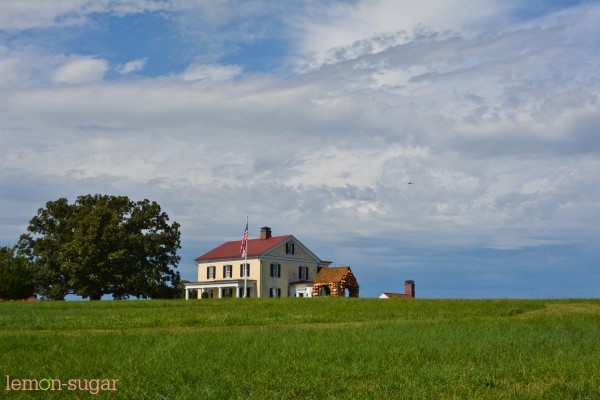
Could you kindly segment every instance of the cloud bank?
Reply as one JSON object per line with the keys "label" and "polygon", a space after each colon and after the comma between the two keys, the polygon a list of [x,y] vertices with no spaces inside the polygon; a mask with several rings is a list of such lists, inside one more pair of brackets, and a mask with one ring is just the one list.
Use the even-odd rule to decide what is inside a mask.
{"label": "cloud bank", "polygon": [[[487,2],[466,8],[463,2],[363,2],[278,6],[275,10],[260,2],[240,6],[251,11],[247,19],[228,2],[68,2],[32,9],[19,3],[5,3],[0,26],[6,33],[0,45],[0,126],[3,194],[2,242],[14,242],[39,207],[49,200],[87,193],[123,194],[156,200],[182,225],[184,243],[182,269],[185,278],[194,279],[193,257],[226,240],[235,239],[246,215],[255,226],[271,225],[275,234],[293,233],[323,258],[352,266],[367,296],[398,289],[404,279],[415,279],[426,296],[596,296],[600,276],[593,268],[600,225],[600,135],[600,83],[599,5],[587,4],[521,16],[518,2]],[[180,55],[187,64],[166,74],[151,75],[152,55],[112,60],[110,52],[80,53],[66,45],[60,53],[48,54],[17,43],[31,43],[27,30],[69,25],[86,27],[97,25],[96,13],[122,18],[141,13],[163,13],[172,24],[173,43],[186,43],[201,33],[207,38],[190,53]],[[290,46],[271,70],[251,71],[243,66],[271,50],[273,35],[283,35]],[[580,278],[563,293],[558,286],[571,273]],[[209,23],[201,31],[190,26],[192,15]],[[233,32],[245,32],[232,50]],[[250,46],[254,55],[245,56],[244,46]]]}

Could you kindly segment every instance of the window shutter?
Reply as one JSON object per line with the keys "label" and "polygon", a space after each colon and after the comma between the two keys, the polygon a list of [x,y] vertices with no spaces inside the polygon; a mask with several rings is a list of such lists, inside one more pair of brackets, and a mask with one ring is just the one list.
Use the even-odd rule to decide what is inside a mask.
{"label": "window shutter", "polygon": [[222,271],[223,269],[223,278],[226,278],[226,268],[227,268],[224,264]]}
{"label": "window shutter", "polygon": [[250,273],[250,264],[240,264],[240,276],[243,277],[249,277]]}
{"label": "window shutter", "polygon": [[278,264],[278,275],[276,276],[280,277],[281,275],[281,266],[282,265]]}
{"label": "window shutter", "polygon": [[209,279],[210,279],[210,267],[207,267],[207,274],[206,278]]}
{"label": "window shutter", "polygon": [[299,269],[299,279],[302,280],[308,280],[308,267],[304,266],[300,266]]}

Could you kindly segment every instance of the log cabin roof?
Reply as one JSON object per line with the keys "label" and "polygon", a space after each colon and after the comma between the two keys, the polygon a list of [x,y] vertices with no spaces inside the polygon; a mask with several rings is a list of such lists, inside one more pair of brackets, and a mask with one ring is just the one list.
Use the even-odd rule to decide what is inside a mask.
{"label": "log cabin roof", "polygon": [[348,272],[352,273],[350,267],[346,266],[342,267],[334,267],[322,268],[317,274],[314,280],[313,279],[313,284],[319,284],[324,283],[337,282],[341,281]]}

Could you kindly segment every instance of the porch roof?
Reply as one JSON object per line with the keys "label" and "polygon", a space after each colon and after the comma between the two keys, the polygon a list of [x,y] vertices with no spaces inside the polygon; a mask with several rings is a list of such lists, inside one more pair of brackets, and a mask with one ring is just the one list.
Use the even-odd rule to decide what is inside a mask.
{"label": "porch roof", "polygon": [[233,279],[231,280],[219,280],[199,282],[188,282],[184,283],[185,289],[198,289],[217,288],[221,287],[222,288],[230,287],[241,288],[245,286],[252,286],[256,285],[256,280],[250,279],[245,280],[243,279]]}

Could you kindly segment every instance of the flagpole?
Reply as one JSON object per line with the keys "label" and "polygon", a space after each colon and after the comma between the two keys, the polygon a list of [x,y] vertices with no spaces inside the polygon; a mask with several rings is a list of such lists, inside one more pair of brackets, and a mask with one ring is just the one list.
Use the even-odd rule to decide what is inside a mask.
{"label": "flagpole", "polygon": [[[246,245],[244,255],[245,264],[244,269],[245,270],[244,277],[244,294],[243,298],[247,298],[247,278],[249,270],[247,262],[248,246],[248,241],[246,241]],[[248,216],[247,219],[246,229],[248,229]]]}

